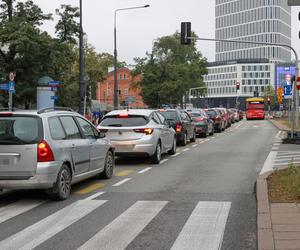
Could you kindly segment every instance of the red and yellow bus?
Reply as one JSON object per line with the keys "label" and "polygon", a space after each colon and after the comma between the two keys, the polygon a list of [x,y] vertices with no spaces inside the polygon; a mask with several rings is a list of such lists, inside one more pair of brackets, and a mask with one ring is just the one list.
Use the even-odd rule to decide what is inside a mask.
{"label": "red and yellow bus", "polygon": [[252,119],[264,119],[265,117],[264,107],[265,108],[264,102],[265,102],[264,98],[254,97],[255,98],[250,98],[246,99],[246,118],[247,120]]}

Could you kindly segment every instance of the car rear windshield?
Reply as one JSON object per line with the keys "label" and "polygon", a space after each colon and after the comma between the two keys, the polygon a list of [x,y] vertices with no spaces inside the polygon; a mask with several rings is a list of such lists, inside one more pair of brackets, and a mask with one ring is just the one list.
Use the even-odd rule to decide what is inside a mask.
{"label": "car rear windshield", "polygon": [[159,113],[163,115],[165,119],[170,120],[178,120],[177,113],[176,111],[163,111]]}
{"label": "car rear windshield", "polygon": [[215,110],[208,110],[207,112],[209,116],[214,116],[218,115],[217,111]]}
{"label": "car rear windshield", "polygon": [[0,145],[15,145],[32,144],[36,144],[41,140],[42,136],[42,130],[41,119],[37,117],[23,116],[0,117]]}
{"label": "car rear windshield", "polygon": [[129,127],[144,126],[148,123],[148,119],[144,116],[133,115],[129,115],[129,116],[122,117],[116,116],[108,116],[104,117],[100,124],[100,126],[119,127]]}

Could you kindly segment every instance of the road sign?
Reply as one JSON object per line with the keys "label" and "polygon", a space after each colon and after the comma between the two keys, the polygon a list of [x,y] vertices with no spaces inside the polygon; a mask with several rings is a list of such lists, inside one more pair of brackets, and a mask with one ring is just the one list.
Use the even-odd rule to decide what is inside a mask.
{"label": "road sign", "polygon": [[300,6],[300,0],[288,0],[288,6]]}
{"label": "road sign", "polygon": [[292,99],[292,85],[285,85],[283,89],[284,89],[284,98],[287,99]]}
{"label": "road sign", "polygon": [[57,81],[50,81],[49,83],[48,81],[48,86],[55,87],[59,86],[60,84],[61,86],[61,82]]}
{"label": "road sign", "polygon": [[57,92],[58,91],[58,87],[51,87],[51,91]]}
{"label": "road sign", "polygon": [[51,96],[51,100],[58,100],[58,96]]}
{"label": "road sign", "polygon": [[125,97],[125,102],[128,103],[132,103],[136,102],[136,97],[134,96],[127,96],[129,97]]}
{"label": "road sign", "polygon": [[15,89],[15,82],[14,81],[10,81],[8,84],[8,92],[11,93],[15,93],[16,92]]}
{"label": "road sign", "polygon": [[284,93],[283,90],[284,89],[280,86],[281,87],[278,87],[277,91],[277,95],[278,103],[281,104],[282,102],[282,97]]}
{"label": "road sign", "polygon": [[0,84],[0,90],[8,90],[8,84]]}

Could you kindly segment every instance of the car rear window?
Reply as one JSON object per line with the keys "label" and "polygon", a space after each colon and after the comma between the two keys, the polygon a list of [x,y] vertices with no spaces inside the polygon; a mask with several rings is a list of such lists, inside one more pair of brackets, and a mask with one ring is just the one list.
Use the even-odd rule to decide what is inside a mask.
{"label": "car rear window", "polygon": [[25,116],[13,116],[9,117],[0,117],[0,145],[15,145],[32,144],[36,144],[41,140],[42,136],[42,124],[41,119],[37,117]]}
{"label": "car rear window", "polygon": [[215,110],[208,110],[207,112],[209,116],[213,116],[218,115],[217,111]]}
{"label": "car rear window", "polygon": [[178,120],[177,113],[176,111],[165,111],[161,112],[160,110],[160,114],[163,115],[165,119],[170,120]]}
{"label": "car rear window", "polygon": [[125,117],[113,116],[108,116],[104,117],[100,124],[100,126],[117,127],[128,127],[143,126],[147,124],[148,124],[148,119],[144,116],[132,115],[130,115]]}

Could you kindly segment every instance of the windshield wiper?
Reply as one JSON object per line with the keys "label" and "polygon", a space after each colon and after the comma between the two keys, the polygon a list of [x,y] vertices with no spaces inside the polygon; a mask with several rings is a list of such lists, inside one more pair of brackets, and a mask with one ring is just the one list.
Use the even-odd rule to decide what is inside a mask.
{"label": "windshield wiper", "polygon": [[122,127],[122,124],[109,124],[111,125],[107,125],[110,127]]}

